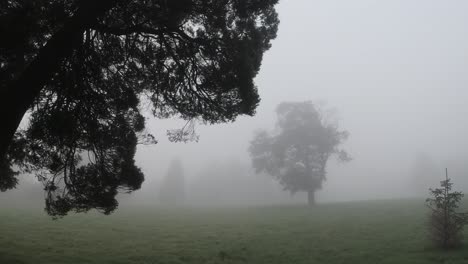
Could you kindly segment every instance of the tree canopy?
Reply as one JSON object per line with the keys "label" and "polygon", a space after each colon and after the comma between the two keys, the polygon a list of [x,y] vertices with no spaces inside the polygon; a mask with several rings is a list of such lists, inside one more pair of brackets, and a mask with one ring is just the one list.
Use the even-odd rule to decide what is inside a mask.
{"label": "tree canopy", "polygon": [[312,102],[295,102],[281,103],[276,109],[277,117],[276,130],[270,133],[264,130],[257,133],[251,143],[249,149],[254,167],[258,173],[264,172],[276,178],[285,189],[293,193],[304,191],[309,194],[309,204],[315,204],[314,192],[322,187],[322,183],[326,178],[326,167],[330,156],[336,154],[339,161],[350,161],[350,156],[339,146],[348,138],[348,132],[339,130],[336,124],[332,123]]}
{"label": "tree canopy", "polygon": [[[271,39],[275,38],[279,21],[274,6],[278,0],[151,0],[147,1],[127,0],[39,0],[35,1],[9,0],[0,2],[0,68],[0,124],[2,128],[0,139],[0,191],[15,188],[17,172],[35,172],[44,184],[47,193],[46,208],[48,213],[59,216],[71,211],[85,211],[94,208],[110,214],[117,206],[116,195],[119,190],[132,191],[140,188],[145,176],[135,164],[134,157],[137,144],[154,141],[154,137],[145,132],[145,120],[141,111],[150,110],[155,117],[166,118],[174,116],[189,120],[198,119],[208,123],[228,122],[243,114],[253,115],[260,99],[253,81],[259,70],[263,54],[270,46]],[[29,121],[25,129],[17,129],[26,112]]]}

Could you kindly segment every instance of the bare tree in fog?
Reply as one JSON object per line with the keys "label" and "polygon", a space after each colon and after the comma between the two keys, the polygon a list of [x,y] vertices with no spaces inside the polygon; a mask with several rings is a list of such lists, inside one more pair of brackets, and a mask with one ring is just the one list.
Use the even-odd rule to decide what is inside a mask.
{"label": "bare tree in fog", "polygon": [[164,204],[169,205],[182,205],[185,201],[185,177],[183,168],[182,163],[180,159],[175,159],[170,162],[167,174],[162,183],[160,188],[158,197],[160,201]]}
{"label": "bare tree in fog", "polygon": [[322,183],[326,178],[326,167],[330,156],[336,154],[340,161],[350,161],[349,154],[338,147],[348,138],[348,132],[339,130],[336,124],[331,123],[325,115],[311,102],[292,102],[280,104],[277,108],[277,117],[276,130],[272,132],[262,131],[256,134],[249,148],[254,167],[257,172],[264,172],[276,178],[285,189],[293,193],[301,191],[307,192],[309,205],[315,205],[315,192],[322,187]]}
{"label": "bare tree in fog", "polygon": [[[46,209],[49,214],[60,216],[70,211],[85,211],[96,208],[105,213],[110,213],[118,206],[115,197],[120,190],[129,192],[140,188],[145,176],[135,163],[136,144],[155,141],[145,130],[145,119],[140,111],[146,108],[159,118],[177,116],[187,120],[198,119],[211,124],[232,121],[239,115],[253,115],[260,99],[253,81],[259,70],[264,52],[269,49],[271,40],[276,37],[278,21],[275,5],[278,0],[229,1],[165,0],[146,1],[128,0],[98,0],[32,1],[0,1],[0,122],[0,190],[4,191],[15,187],[18,182],[16,168],[37,173],[47,192]],[[27,129],[18,129],[21,120],[27,111],[31,114]]]}

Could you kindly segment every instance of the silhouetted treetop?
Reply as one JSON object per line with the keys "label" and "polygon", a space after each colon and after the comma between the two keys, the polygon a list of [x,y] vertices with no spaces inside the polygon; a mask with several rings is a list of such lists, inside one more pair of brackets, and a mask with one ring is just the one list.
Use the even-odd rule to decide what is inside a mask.
{"label": "silhouetted treetop", "polygon": [[[30,1],[10,0],[0,2],[0,79],[0,121],[2,128],[0,139],[0,189],[5,190],[16,186],[16,178],[11,165],[16,165],[24,171],[36,172],[45,185],[47,193],[47,211],[54,215],[62,215],[71,210],[84,211],[97,207],[107,214],[116,208],[115,196],[119,189],[130,191],[139,189],[144,177],[139,168],[135,166],[134,157],[137,143],[154,141],[153,136],[145,132],[145,119],[141,113],[142,109],[150,109],[155,116],[165,118],[176,116],[189,120],[198,119],[210,123],[233,121],[240,114],[253,115],[260,99],[253,81],[259,70],[263,54],[270,46],[270,42],[276,35],[278,20],[274,6],[278,0],[154,0],[150,1],[130,0],[68,0],[58,1],[44,0]],[[25,130],[18,130],[19,123],[28,110],[29,123]]]}

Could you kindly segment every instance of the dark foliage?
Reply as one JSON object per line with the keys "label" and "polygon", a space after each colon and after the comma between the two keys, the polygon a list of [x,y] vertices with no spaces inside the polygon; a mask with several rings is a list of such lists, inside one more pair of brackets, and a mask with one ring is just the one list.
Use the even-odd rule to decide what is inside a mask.
{"label": "dark foliage", "polygon": [[441,181],[441,188],[430,189],[431,197],[426,200],[426,204],[431,210],[429,222],[429,227],[432,240],[436,246],[445,249],[449,249],[458,247],[462,244],[463,234],[463,229],[466,224],[468,224],[468,213],[463,213],[459,212],[459,204],[464,195],[460,192],[451,191],[453,184],[447,176],[445,181]]}
{"label": "dark foliage", "polygon": [[322,183],[326,178],[326,166],[330,156],[336,154],[341,161],[347,161],[351,159],[346,152],[338,148],[343,141],[347,139],[348,132],[339,130],[336,125],[329,123],[325,116],[310,102],[298,102],[296,103],[282,103],[277,108],[277,131],[270,133],[262,131],[255,136],[249,148],[254,167],[258,173],[264,172],[275,177],[285,189],[294,193],[300,191],[308,192],[309,198],[309,204],[314,204],[314,192],[322,187]]}
{"label": "dark foliage", "polygon": [[[270,40],[276,36],[278,20],[274,6],[278,0],[170,0],[139,1],[135,0],[65,0],[61,1],[41,0],[33,1],[9,0],[0,2],[0,35],[4,36],[0,42],[0,122],[4,122],[6,132],[2,132],[0,148],[7,146],[5,153],[0,153],[0,189],[4,190],[15,187],[16,181],[13,165],[23,171],[35,172],[43,183],[47,192],[46,209],[51,215],[60,216],[70,211],[86,211],[94,207],[108,214],[118,206],[115,196],[119,190],[132,191],[141,187],[144,176],[133,160],[137,144],[154,142],[154,137],[145,132],[145,118],[140,114],[144,104],[157,117],[165,118],[173,116],[210,123],[233,121],[240,114],[253,115],[259,99],[253,80],[259,69],[263,54],[270,46]],[[16,128],[27,109],[30,124],[23,131]],[[25,94],[15,103],[16,94],[23,90]],[[16,130],[15,136],[10,140],[8,133]],[[32,98],[31,104],[24,98]],[[63,36],[74,36],[70,40]],[[23,111],[19,105],[26,105]]]}

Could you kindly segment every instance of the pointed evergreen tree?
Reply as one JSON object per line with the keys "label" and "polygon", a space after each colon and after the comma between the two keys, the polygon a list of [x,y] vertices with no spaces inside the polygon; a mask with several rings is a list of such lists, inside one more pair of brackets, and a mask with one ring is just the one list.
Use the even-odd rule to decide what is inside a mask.
{"label": "pointed evergreen tree", "polygon": [[426,200],[427,205],[431,210],[429,225],[431,237],[436,246],[446,249],[457,247],[461,245],[463,236],[463,228],[468,222],[468,214],[466,213],[459,212],[459,204],[464,195],[464,194],[460,192],[452,191],[453,184],[448,177],[447,168],[446,171],[446,179],[440,183],[442,188],[430,189],[431,197]]}

